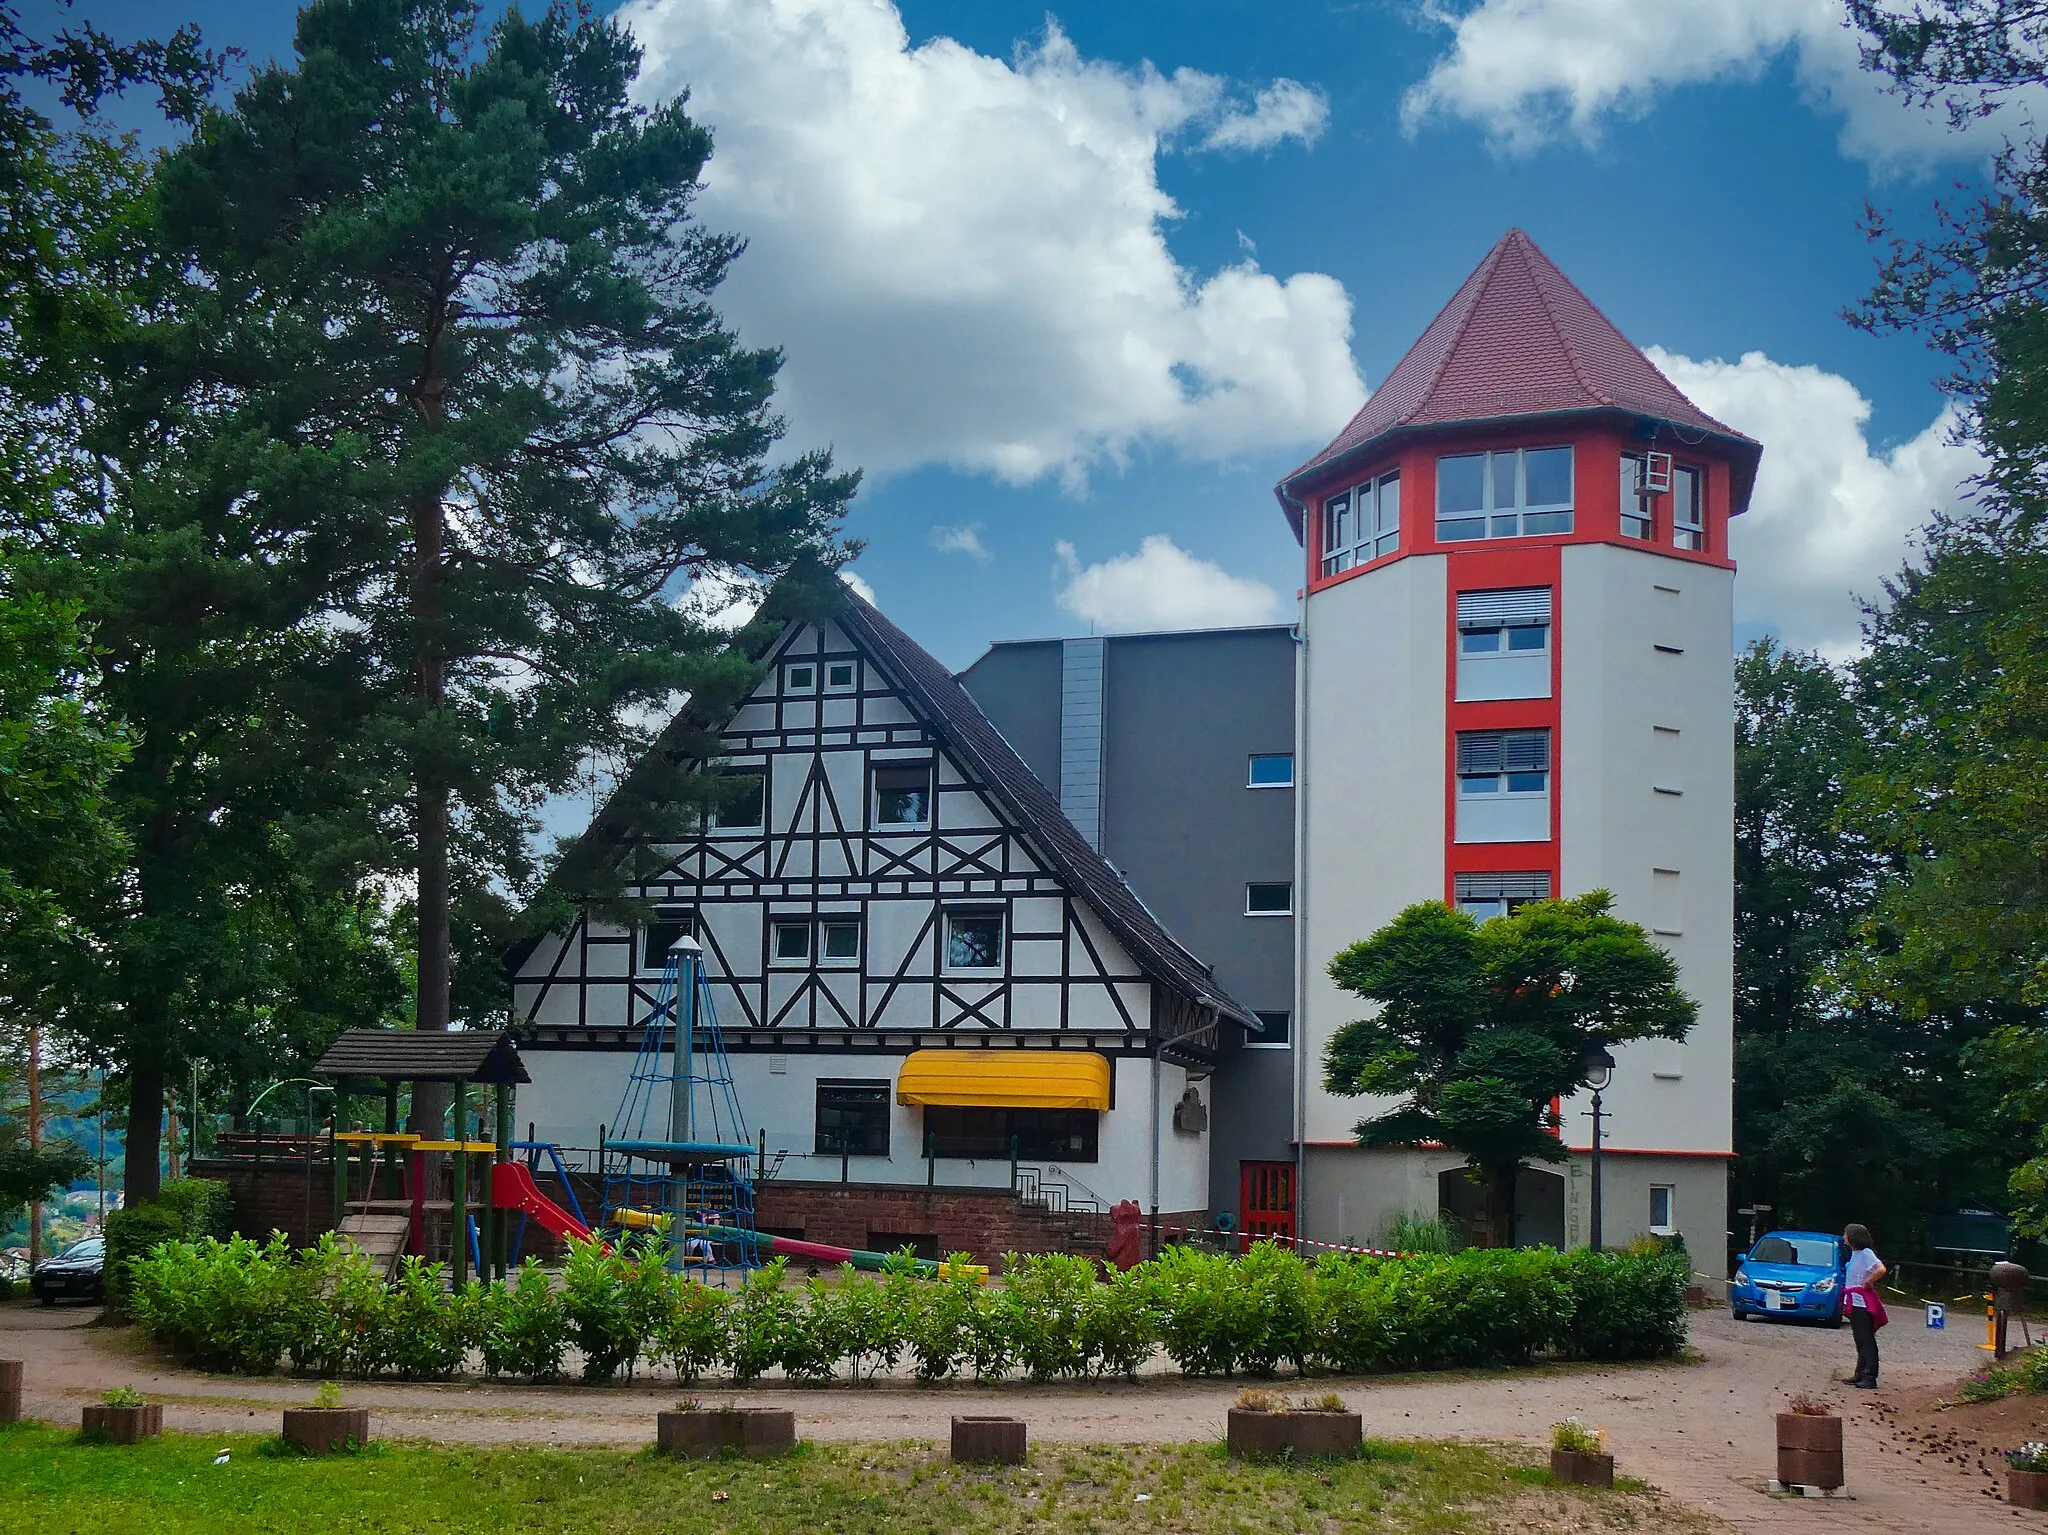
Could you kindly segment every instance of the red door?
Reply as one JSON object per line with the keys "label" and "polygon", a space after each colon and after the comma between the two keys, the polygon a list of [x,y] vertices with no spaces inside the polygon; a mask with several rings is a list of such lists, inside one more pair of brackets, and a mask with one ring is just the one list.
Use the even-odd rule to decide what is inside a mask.
{"label": "red door", "polygon": [[1242,1244],[1247,1249],[1252,1242],[1265,1238],[1291,1242],[1295,1234],[1295,1165],[1290,1162],[1243,1162],[1241,1168]]}

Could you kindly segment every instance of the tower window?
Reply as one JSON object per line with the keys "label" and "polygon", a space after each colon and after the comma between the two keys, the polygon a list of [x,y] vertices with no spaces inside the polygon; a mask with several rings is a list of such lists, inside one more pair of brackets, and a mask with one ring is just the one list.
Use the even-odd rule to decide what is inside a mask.
{"label": "tower window", "polygon": [[1527,730],[1460,732],[1457,737],[1457,770],[1461,795],[1546,793],[1549,787],[1550,755],[1550,731],[1543,729]]}
{"label": "tower window", "polygon": [[1702,551],[1706,547],[1702,515],[1702,475],[1697,468],[1680,466],[1673,469],[1671,497],[1672,503],[1672,533],[1674,545],[1680,549]]}
{"label": "tower window", "polygon": [[1324,502],[1321,573],[1326,577],[1395,552],[1399,542],[1400,512],[1400,475],[1396,471],[1367,481]]}
{"label": "tower window", "polygon": [[1571,532],[1574,501],[1573,450],[1569,445],[1440,457],[1437,478],[1437,538],[1446,542]]}
{"label": "tower window", "polygon": [[874,822],[879,827],[915,827],[928,825],[932,817],[932,763],[878,763],[873,770],[874,800]]}
{"label": "tower window", "polygon": [[1548,900],[1551,895],[1551,880],[1548,871],[1501,873],[1464,873],[1454,876],[1454,893],[1456,906],[1481,921],[1508,915],[1533,901]]}
{"label": "tower window", "polygon": [[1457,646],[1456,697],[1462,701],[1550,697],[1552,680],[1550,661],[1553,601],[1550,587],[1461,592],[1456,597]]}

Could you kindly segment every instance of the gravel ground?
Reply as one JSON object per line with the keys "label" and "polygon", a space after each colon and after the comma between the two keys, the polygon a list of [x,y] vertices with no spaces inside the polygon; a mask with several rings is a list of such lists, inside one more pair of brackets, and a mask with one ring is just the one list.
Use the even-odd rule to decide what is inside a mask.
{"label": "gravel ground", "polygon": [[[1743,1531],[1950,1532],[2048,1528],[2048,1516],[2019,1513],[1989,1494],[1993,1480],[1967,1458],[1921,1452],[1941,1416],[1930,1407],[1943,1388],[1983,1359],[1969,1325],[1936,1333],[1902,1307],[1883,1336],[1885,1390],[1870,1394],[1845,1387],[1854,1359],[1847,1331],[1737,1322],[1718,1311],[1694,1315],[1694,1359],[1684,1363],[1317,1381],[1315,1390],[1338,1389],[1364,1414],[1367,1434],[1390,1438],[1453,1438],[1543,1444],[1551,1422],[1574,1413],[1607,1428],[1620,1469]],[[1077,1385],[925,1386],[897,1378],[858,1387],[694,1388],[707,1403],[733,1399],[795,1408],[805,1437],[846,1441],[943,1438],[952,1413],[1004,1411],[1024,1416],[1038,1440],[1115,1443],[1220,1439],[1224,1410],[1241,1385],[1152,1374],[1138,1381]],[[305,1381],[210,1376],[172,1366],[129,1330],[94,1326],[95,1310],[0,1306],[0,1356],[25,1360],[25,1411],[61,1423],[109,1386],[130,1384],[166,1405],[166,1425],[191,1432],[271,1430],[277,1408],[309,1398]],[[652,1413],[687,1393],[665,1381],[602,1388],[362,1383],[347,1387],[349,1404],[372,1407],[379,1436],[436,1441],[635,1446],[651,1440]],[[1847,1416],[1848,1500],[1770,1497],[1774,1412],[1797,1390],[1838,1402]]]}

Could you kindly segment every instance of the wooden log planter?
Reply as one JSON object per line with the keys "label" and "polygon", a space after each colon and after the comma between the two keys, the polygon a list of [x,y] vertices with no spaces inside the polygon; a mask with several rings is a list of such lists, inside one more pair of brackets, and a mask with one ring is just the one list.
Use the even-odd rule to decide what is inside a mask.
{"label": "wooden log planter", "polygon": [[287,1442],[308,1455],[321,1456],[360,1449],[370,1443],[370,1416],[368,1408],[309,1408],[284,1408],[282,1415],[282,1435]]}
{"label": "wooden log planter", "polygon": [[753,1459],[787,1454],[796,1444],[793,1410],[751,1407],[720,1407],[716,1408],[682,1408],[658,1413],[657,1446],[668,1454],[694,1458],[711,1458],[730,1450]]}
{"label": "wooden log planter", "polygon": [[1844,1485],[1843,1458],[1843,1421],[1837,1416],[1805,1413],[1781,1413],[1776,1416],[1777,1436],[1777,1481],[1787,1486],[1808,1487],[1830,1492],[1838,1490]]}
{"label": "wooden log planter", "polygon": [[2007,1494],[2010,1505],[2016,1509],[2048,1510],[2048,1472],[2022,1470],[2009,1468],[2007,1472]]}
{"label": "wooden log planter", "polygon": [[1297,1409],[1262,1410],[1231,1407],[1228,1412],[1227,1449],[1230,1459],[1308,1458],[1326,1456],[1355,1456],[1362,1446],[1362,1415],[1356,1412]]}
{"label": "wooden log planter", "polygon": [[102,1436],[115,1443],[131,1445],[162,1434],[162,1408],[160,1404],[144,1404],[136,1406],[88,1405],[81,1410],[81,1433]]}
{"label": "wooden log planter", "polygon": [[992,1465],[1021,1465],[1026,1461],[1027,1427],[1023,1420],[1007,1416],[956,1415],[951,1418],[951,1458],[958,1463]]}
{"label": "wooden log planter", "polygon": [[0,1425],[9,1424],[20,1421],[23,1383],[23,1363],[18,1360],[0,1359]]}
{"label": "wooden log planter", "polygon": [[1605,1452],[1552,1449],[1550,1453],[1550,1468],[1553,1478],[1559,1482],[1596,1487],[1612,1487],[1614,1483],[1614,1456]]}

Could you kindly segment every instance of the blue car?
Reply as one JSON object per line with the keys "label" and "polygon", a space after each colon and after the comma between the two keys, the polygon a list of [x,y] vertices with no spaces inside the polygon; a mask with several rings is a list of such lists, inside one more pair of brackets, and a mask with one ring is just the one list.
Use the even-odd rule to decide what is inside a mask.
{"label": "blue car", "polygon": [[1735,1319],[1801,1320],[1823,1322],[1836,1327],[1842,1326],[1843,1274],[1846,1254],[1839,1238],[1829,1234],[1798,1230],[1779,1230],[1762,1235],[1736,1269],[1730,1283],[1730,1306]]}

